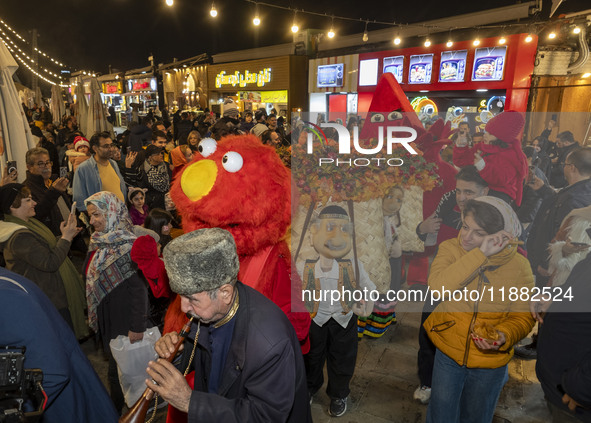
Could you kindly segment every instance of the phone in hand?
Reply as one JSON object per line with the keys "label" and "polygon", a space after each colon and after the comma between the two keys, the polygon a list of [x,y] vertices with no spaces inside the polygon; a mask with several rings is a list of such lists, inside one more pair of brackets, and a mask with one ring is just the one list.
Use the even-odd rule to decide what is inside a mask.
{"label": "phone in hand", "polygon": [[76,213],[76,202],[72,202],[74,203],[72,204],[70,214],[74,215],[75,217]]}
{"label": "phone in hand", "polygon": [[68,176],[68,168],[64,166],[63,166],[61,167],[60,168],[60,175],[58,175],[62,178],[64,178]]}
{"label": "phone in hand", "polygon": [[10,174],[17,171],[17,162],[15,161],[9,161],[7,162],[7,166],[8,172],[6,173]]}

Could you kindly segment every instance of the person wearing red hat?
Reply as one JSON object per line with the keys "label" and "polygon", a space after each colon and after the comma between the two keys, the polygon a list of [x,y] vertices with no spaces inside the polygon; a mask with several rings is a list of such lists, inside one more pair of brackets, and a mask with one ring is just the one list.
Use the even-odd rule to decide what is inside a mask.
{"label": "person wearing red hat", "polygon": [[453,163],[459,167],[473,165],[478,169],[480,176],[489,184],[489,194],[501,198],[510,203],[514,203],[519,207],[522,198],[523,182],[527,174],[527,160],[522,150],[520,141],[525,119],[522,114],[517,112],[506,111],[490,119],[486,125],[483,142],[473,147],[455,145],[453,151]]}
{"label": "person wearing red hat", "polygon": [[69,160],[73,167],[75,172],[79,165],[91,157],[90,154],[90,146],[89,141],[85,138],[81,136],[76,136],[74,139],[74,148],[65,152]]}

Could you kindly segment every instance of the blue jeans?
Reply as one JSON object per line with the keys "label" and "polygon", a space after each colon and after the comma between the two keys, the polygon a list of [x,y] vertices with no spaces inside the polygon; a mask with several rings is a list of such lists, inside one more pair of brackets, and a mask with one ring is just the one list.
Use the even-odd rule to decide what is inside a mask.
{"label": "blue jeans", "polygon": [[494,369],[469,368],[459,365],[437,348],[435,359],[432,381],[432,389],[427,414],[426,423],[488,423],[492,421],[496,405],[502,389],[508,378],[507,365]]}

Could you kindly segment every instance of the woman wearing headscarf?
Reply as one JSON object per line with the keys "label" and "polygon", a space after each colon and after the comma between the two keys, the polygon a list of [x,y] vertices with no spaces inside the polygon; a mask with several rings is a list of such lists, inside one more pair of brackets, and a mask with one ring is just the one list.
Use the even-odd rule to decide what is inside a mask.
{"label": "woman wearing headscarf", "polygon": [[70,214],[68,219],[60,224],[61,237],[56,237],[47,226],[34,218],[36,202],[32,198],[30,189],[21,184],[11,183],[0,188],[0,214],[4,221],[0,223],[0,248],[3,254],[7,269],[24,276],[37,284],[49,298],[74,331],[79,340],[89,335],[84,314],[86,306],[83,281],[75,267],[67,256],[73,239],[82,229],[76,227],[76,217]]}
{"label": "woman wearing headscarf", "polygon": [[170,152],[170,156],[172,161],[173,168],[172,172],[172,176],[175,177],[184,167],[188,163],[192,161],[193,157],[193,151],[188,145],[184,144],[179,146],[175,148]]}
{"label": "woman wearing headscarf", "polygon": [[117,409],[122,411],[124,400],[118,378],[116,363],[110,352],[109,341],[120,335],[128,336],[132,343],[140,341],[147,327],[149,310],[147,289],[144,281],[138,274],[130,256],[132,246],[137,237],[134,232],[125,204],[112,193],[103,191],[95,194],[84,200],[90,217],[90,223],[96,231],[91,235],[86,270],[86,289],[89,325],[101,337],[105,351],[109,356],[109,367],[108,372],[111,395]]}
{"label": "woman wearing headscarf", "polygon": [[467,202],[462,214],[462,227],[457,238],[442,242],[431,266],[428,282],[433,294],[441,294],[444,300],[427,319],[424,326],[431,340],[437,348],[434,365],[431,397],[427,413],[427,422],[451,423],[468,421],[474,423],[490,423],[502,388],[508,379],[507,364],[513,355],[513,346],[528,334],[535,323],[529,312],[528,297],[534,285],[532,272],[527,259],[517,252],[516,240],[521,232],[521,226],[512,208],[504,201],[495,197],[485,196]]}

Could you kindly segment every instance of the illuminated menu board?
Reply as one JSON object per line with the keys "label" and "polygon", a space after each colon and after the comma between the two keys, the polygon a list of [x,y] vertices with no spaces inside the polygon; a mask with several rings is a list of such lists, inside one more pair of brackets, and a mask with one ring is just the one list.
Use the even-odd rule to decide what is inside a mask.
{"label": "illuminated menu board", "polygon": [[473,68],[472,77],[472,81],[499,81],[503,79],[507,46],[498,47],[479,48],[475,50],[474,64]]}
{"label": "illuminated menu board", "polygon": [[439,82],[463,82],[465,75],[467,56],[467,50],[460,50],[456,51],[445,51],[441,53],[441,59],[439,73]]}
{"label": "illuminated menu board", "polygon": [[395,77],[398,83],[402,83],[403,77],[403,72],[404,56],[396,56],[392,57],[388,57],[384,58],[383,63],[383,73],[392,73]]}
{"label": "illuminated menu board", "polygon": [[318,66],[317,73],[317,87],[321,88],[328,87],[341,87],[343,84],[343,78],[344,64],[339,64],[324,65]]}
{"label": "illuminated menu board", "polygon": [[429,54],[425,55],[411,55],[409,65],[409,84],[427,84],[431,82],[432,67],[433,61],[433,54]]}

